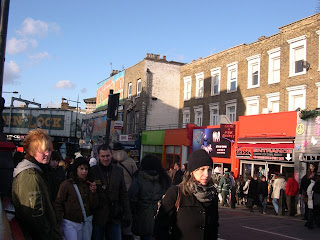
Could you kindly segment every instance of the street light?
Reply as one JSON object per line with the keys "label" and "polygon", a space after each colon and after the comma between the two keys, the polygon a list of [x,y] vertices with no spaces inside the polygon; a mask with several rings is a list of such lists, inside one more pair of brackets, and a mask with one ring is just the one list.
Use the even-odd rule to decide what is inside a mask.
{"label": "street light", "polygon": [[77,103],[76,106],[76,116],[75,131],[75,138],[77,138],[77,130],[78,124],[77,126],[78,114],[78,103],[80,103],[79,100],[79,96],[78,94],[77,101],[72,100],[64,98],[61,99],[64,100]]}

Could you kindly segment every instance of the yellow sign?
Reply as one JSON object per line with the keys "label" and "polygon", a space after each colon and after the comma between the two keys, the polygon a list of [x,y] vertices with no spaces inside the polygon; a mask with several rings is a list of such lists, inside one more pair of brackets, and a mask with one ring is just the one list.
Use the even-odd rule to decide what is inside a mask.
{"label": "yellow sign", "polygon": [[297,134],[301,135],[305,132],[305,128],[304,124],[301,123],[297,125],[296,132]]}

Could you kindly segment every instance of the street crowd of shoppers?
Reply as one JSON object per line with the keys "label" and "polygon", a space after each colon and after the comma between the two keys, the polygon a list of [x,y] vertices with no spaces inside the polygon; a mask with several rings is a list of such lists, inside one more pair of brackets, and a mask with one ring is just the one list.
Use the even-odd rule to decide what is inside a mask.
{"label": "street crowd of shoppers", "polygon": [[204,149],[194,151],[188,158],[188,163],[181,167],[179,162],[174,162],[169,172],[164,170],[160,159],[154,155],[147,155],[142,158],[139,168],[120,143],[113,144],[113,148],[105,144],[100,145],[97,151],[97,159],[84,157],[78,152],[67,164],[58,151],[54,151],[50,137],[44,130],[36,129],[28,133],[23,144],[25,152],[23,156],[17,156],[13,176],[12,197],[17,219],[20,224],[25,239],[106,240],[132,240],[139,235],[140,240],[191,239],[218,239],[219,218],[218,205],[234,208],[238,205],[245,205],[251,213],[257,207],[261,214],[266,214],[268,202],[273,206],[276,215],[288,212],[289,216],[297,216],[297,198],[300,193],[303,200],[305,226],[310,229],[320,225],[320,177],[316,165],[312,164],[299,184],[290,172],[286,177],[280,173],[276,174],[268,181],[264,174],[235,178],[233,172],[223,172],[221,167],[213,169],[213,160]]}

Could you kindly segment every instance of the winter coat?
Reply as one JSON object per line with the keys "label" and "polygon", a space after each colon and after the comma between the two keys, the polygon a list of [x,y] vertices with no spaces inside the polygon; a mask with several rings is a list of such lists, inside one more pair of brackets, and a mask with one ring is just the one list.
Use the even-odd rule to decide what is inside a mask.
{"label": "winter coat", "polygon": [[132,158],[129,158],[127,153],[123,150],[118,150],[113,153],[113,157],[117,162],[119,166],[123,168],[124,178],[126,185],[126,187],[128,190],[132,182],[134,173],[138,170],[137,166],[135,162]]}
{"label": "winter coat", "polygon": [[258,186],[258,181],[253,179],[250,182],[249,186],[248,197],[248,198],[255,199],[255,201],[258,197],[258,192],[257,194]]}
{"label": "winter coat", "polygon": [[251,181],[252,180],[248,179],[245,184],[243,188],[243,192],[246,196],[247,195],[249,191],[249,186]]}
{"label": "winter coat", "polygon": [[54,209],[51,201],[50,192],[45,174],[41,168],[36,164],[28,160],[25,159],[18,164],[13,173],[12,194],[12,199],[15,209],[15,215],[22,229],[25,239],[31,239],[35,240],[39,239],[48,240],[58,240],[62,239],[62,235],[60,234],[60,230],[58,226]]}
{"label": "winter coat", "polygon": [[289,177],[286,184],[285,193],[286,195],[291,196],[296,196],[298,194],[299,190],[299,184],[292,176],[290,179]]}
{"label": "winter coat", "polygon": [[268,195],[268,183],[265,181],[260,181],[258,184],[257,194],[260,195],[264,196],[262,197],[267,197]]}
{"label": "winter coat", "polygon": [[285,190],[286,184],[286,182],[284,178],[280,177],[276,179],[275,179],[272,185],[273,189],[271,198],[275,199],[279,199],[280,197],[280,193],[281,189],[284,190]]}
{"label": "winter coat", "polygon": [[97,192],[99,200],[99,206],[93,210],[93,225],[104,226],[108,222],[119,224],[121,220],[125,220],[132,221],[131,213],[127,190],[125,182],[124,177],[123,169],[115,164],[111,163],[108,167],[105,167],[100,164],[94,166],[90,168],[90,172],[97,186]]}
{"label": "winter coat", "polygon": [[[154,238],[157,240],[167,240],[171,239],[178,240],[212,240],[217,238],[219,224],[218,203],[218,198],[216,194],[211,202],[206,203],[202,203],[193,195],[189,196],[189,195],[180,194],[180,202],[178,210],[175,205],[177,200],[178,190],[178,186],[173,186],[168,189],[162,201],[162,203],[156,218]],[[168,234],[170,230],[172,234]]]}
{"label": "winter coat", "polygon": [[64,181],[61,185],[54,205],[58,222],[61,224],[63,218],[77,223],[80,223],[84,221],[83,215],[77,193],[73,185],[75,183],[77,185],[83,202],[87,217],[93,214],[91,212],[98,204],[98,196],[96,192],[94,193],[90,192],[89,185],[84,181],[74,181],[73,179],[69,179]]}
{"label": "winter coat", "polygon": [[129,196],[131,209],[133,217],[132,230],[135,235],[142,236],[152,236],[154,229],[154,217],[156,214],[158,206],[158,201],[161,200],[166,191],[166,189],[162,187],[159,180],[159,176],[156,172],[152,171],[139,171],[139,173],[135,176],[131,185],[128,192]]}
{"label": "winter coat", "polygon": [[231,186],[231,182],[230,178],[228,178],[224,176],[220,179],[219,185],[219,189],[221,189],[221,191],[226,192],[228,192],[229,191]]}
{"label": "winter coat", "polygon": [[56,198],[57,194],[59,190],[60,184],[66,179],[65,174],[65,172],[63,168],[58,166],[59,167],[53,168],[55,169],[51,168],[48,174],[48,180],[51,192],[52,203],[53,202],[54,202]]}
{"label": "winter coat", "polygon": [[315,186],[315,181],[313,180],[311,180],[311,182],[307,189],[308,201],[308,207],[309,209],[313,209],[313,189],[312,191],[314,184]]}
{"label": "winter coat", "polygon": [[181,169],[177,170],[173,178],[172,184],[175,185],[177,185],[181,183],[183,177],[183,173]]}

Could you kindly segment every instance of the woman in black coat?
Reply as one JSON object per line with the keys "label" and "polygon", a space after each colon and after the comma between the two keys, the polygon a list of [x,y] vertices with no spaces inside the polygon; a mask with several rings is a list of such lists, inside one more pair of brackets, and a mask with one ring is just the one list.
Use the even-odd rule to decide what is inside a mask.
{"label": "woman in black coat", "polygon": [[188,160],[188,170],[185,174],[182,182],[177,186],[170,187],[162,201],[156,220],[154,238],[157,240],[166,240],[170,239],[179,240],[209,240],[218,239],[219,214],[218,216],[218,201],[217,192],[215,188],[211,177],[213,164],[212,159],[205,150],[201,150],[193,151]]}
{"label": "woman in black coat", "polygon": [[162,198],[166,191],[170,185],[171,179],[162,167],[160,159],[153,155],[149,154],[142,158],[140,171],[136,173],[131,185],[128,191],[131,209],[133,217],[132,227],[132,231],[135,235],[140,236],[140,240],[151,240],[153,235],[154,227],[154,218],[156,214],[158,206],[158,203]]}
{"label": "woman in black coat", "polygon": [[248,194],[247,199],[248,197],[247,206],[249,208],[250,212],[253,212],[253,206],[256,205],[258,206],[259,202],[258,197],[258,177],[255,175],[254,175],[252,180],[250,181]]}

